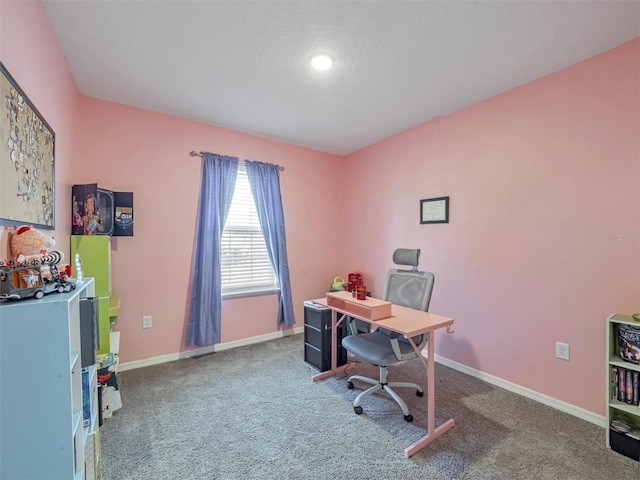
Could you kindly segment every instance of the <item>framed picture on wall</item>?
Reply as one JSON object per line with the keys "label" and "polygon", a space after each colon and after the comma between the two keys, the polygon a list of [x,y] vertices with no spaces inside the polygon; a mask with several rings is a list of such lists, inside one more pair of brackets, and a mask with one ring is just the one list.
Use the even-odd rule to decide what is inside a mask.
{"label": "framed picture on wall", "polygon": [[39,228],[54,229],[55,223],[54,169],[55,165],[55,133],[1,62],[0,63],[0,93],[2,114],[0,116],[0,224],[9,225],[32,225]]}
{"label": "framed picture on wall", "polygon": [[443,223],[449,223],[449,196],[446,197],[442,197],[427,199],[422,199],[420,202],[420,224]]}

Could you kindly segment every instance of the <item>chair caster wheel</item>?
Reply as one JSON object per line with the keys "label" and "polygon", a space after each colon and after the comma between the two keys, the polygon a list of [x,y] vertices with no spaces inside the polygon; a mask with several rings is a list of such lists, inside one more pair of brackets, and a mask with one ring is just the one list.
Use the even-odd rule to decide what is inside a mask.
{"label": "chair caster wheel", "polygon": [[[359,415],[361,415],[363,412],[363,410],[361,406],[355,406],[354,408],[354,412]],[[406,417],[405,418],[406,420]]]}
{"label": "chair caster wheel", "polygon": [[413,417],[410,413],[409,415],[405,415],[404,417],[405,421],[410,423],[411,422],[413,421]]}
{"label": "chair caster wheel", "polygon": [[347,388],[349,389],[353,389],[354,387],[354,383],[350,381],[348,381],[347,384]]}
{"label": "chair caster wheel", "polygon": [[422,391],[417,391],[416,394],[418,397],[422,397],[424,396],[424,392]]}

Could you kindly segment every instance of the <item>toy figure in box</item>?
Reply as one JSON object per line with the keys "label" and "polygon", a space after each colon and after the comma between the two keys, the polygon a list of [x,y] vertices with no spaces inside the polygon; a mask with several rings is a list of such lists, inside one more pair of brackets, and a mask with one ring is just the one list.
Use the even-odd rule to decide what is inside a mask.
{"label": "toy figure in box", "polygon": [[104,227],[102,219],[96,207],[96,197],[92,194],[88,194],[85,200],[85,214],[82,218],[83,234],[86,235],[95,235],[99,231],[103,231]]}
{"label": "toy figure in box", "polygon": [[116,192],[98,187],[98,184],[90,184],[72,185],[72,235],[98,235],[133,236],[133,192]]}
{"label": "toy figure in box", "polygon": [[104,233],[105,228],[103,218],[99,210],[97,199],[98,191],[97,184],[84,185],[74,186],[72,190],[72,206],[73,210],[72,219],[72,234],[81,235],[94,235]]}

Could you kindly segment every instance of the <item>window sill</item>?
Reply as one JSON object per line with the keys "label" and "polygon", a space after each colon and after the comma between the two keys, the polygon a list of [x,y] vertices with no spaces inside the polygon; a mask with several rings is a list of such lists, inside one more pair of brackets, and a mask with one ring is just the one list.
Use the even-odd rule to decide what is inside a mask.
{"label": "window sill", "polygon": [[226,293],[222,293],[222,299],[238,298],[243,297],[261,296],[262,295],[279,294],[281,289],[277,288],[269,288],[267,289],[253,290],[230,292]]}

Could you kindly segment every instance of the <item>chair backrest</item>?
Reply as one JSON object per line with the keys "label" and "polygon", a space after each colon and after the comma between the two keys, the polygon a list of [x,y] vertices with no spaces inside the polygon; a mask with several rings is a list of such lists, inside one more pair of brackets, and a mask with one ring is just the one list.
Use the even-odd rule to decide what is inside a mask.
{"label": "chair backrest", "polygon": [[[398,269],[390,269],[386,275],[382,299],[395,304],[423,311],[428,311],[434,283],[434,274],[430,272],[422,272],[417,270],[421,249],[397,249],[393,255],[393,261],[398,265],[412,266],[410,270]],[[346,323],[350,333],[355,334],[369,331],[371,326],[367,323],[356,319],[348,318]],[[416,345],[426,341],[426,336],[421,335],[413,338]],[[380,327],[378,331],[393,337],[397,335],[386,329]],[[400,342],[408,344],[407,339],[399,338]]]}
{"label": "chair backrest", "polygon": [[[423,311],[428,311],[435,278],[432,272],[422,272],[417,270],[421,249],[397,249],[393,255],[393,262],[399,265],[410,265],[412,270],[390,269],[387,274],[384,285],[383,300],[389,301],[394,304],[403,306]],[[398,347],[397,343],[409,344],[408,340],[380,327],[378,331],[387,335],[391,338],[394,345],[394,352]],[[427,340],[427,335],[420,335],[412,338],[419,349],[423,348]],[[412,349],[401,354],[399,349],[395,355],[401,360],[414,357],[415,353]]]}
{"label": "chair backrest", "polygon": [[430,272],[416,272],[398,269],[392,269],[388,271],[386,278],[383,299],[397,305],[399,305],[423,311],[428,311],[434,282],[434,274]]}
{"label": "chair backrest", "polygon": [[417,270],[421,249],[397,249],[393,255],[393,262],[399,265],[408,265],[412,267],[412,270],[394,269],[390,269],[386,276],[383,293],[383,300],[389,301],[395,304],[423,311],[428,311],[430,301],[434,283],[434,274],[430,272],[422,272]]}

